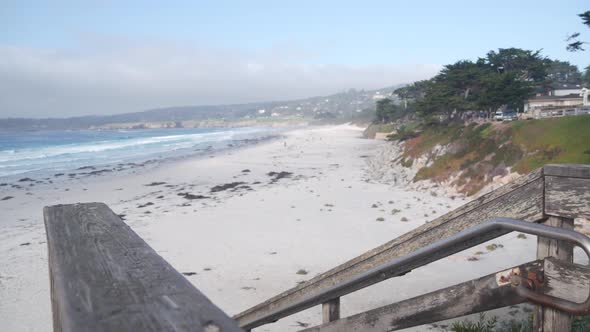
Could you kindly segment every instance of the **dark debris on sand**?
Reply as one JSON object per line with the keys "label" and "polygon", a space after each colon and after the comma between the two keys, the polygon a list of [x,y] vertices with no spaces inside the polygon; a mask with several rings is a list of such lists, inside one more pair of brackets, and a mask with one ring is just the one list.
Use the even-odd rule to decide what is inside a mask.
{"label": "dark debris on sand", "polygon": [[155,204],[152,202],[146,202],[148,203],[138,205],[137,208],[142,208],[153,205]]}
{"label": "dark debris on sand", "polygon": [[146,186],[157,186],[162,185],[167,183],[165,182],[152,182],[148,184],[143,185]]}
{"label": "dark debris on sand", "polygon": [[245,182],[233,182],[225,184],[215,186],[210,189],[211,192],[219,192],[224,191],[229,189],[233,189],[237,187],[245,184]]}
{"label": "dark debris on sand", "polygon": [[272,177],[271,182],[272,183],[274,183],[281,179],[285,178],[289,178],[294,174],[291,172],[282,171],[280,172],[275,172],[273,171],[266,174],[270,177]]}
{"label": "dark debris on sand", "polygon": [[176,195],[184,197],[186,199],[192,200],[197,199],[205,199],[210,198],[209,196],[199,195],[191,194],[187,192],[185,193],[179,193]]}
{"label": "dark debris on sand", "polygon": [[110,169],[101,169],[103,170],[98,170],[89,172],[86,174],[91,175],[100,175],[104,173],[108,173],[113,171]]}

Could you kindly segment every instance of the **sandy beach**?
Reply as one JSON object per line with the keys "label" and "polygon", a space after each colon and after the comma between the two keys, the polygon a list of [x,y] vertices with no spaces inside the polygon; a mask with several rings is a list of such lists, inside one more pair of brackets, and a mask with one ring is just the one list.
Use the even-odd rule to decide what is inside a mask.
{"label": "sandy beach", "polygon": [[[384,145],[393,143],[360,138],[363,129],[345,125],[300,129],[286,133],[283,138],[209,156],[181,160],[149,168],[83,178],[68,179],[19,189],[8,186],[0,187],[0,201],[2,212],[0,227],[0,327],[5,331],[51,331],[51,316],[45,235],[41,209],[46,205],[96,201],[105,202],[159,253],[225,312],[233,315],[402,234],[468,202],[469,198],[434,194],[429,190],[417,190],[382,179],[373,171]],[[411,272],[403,277],[392,279],[344,297],[342,301],[342,315],[346,316],[481,276],[535,259],[536,238],[529,236],[523,239],[512,233]],[[321,323],[320,308],[316,307],[255,330],[260,331],[292,331]],[[525,315],[526,307],[511,308],[514,317]],[[412,330],[433,330],[432,325]]]}

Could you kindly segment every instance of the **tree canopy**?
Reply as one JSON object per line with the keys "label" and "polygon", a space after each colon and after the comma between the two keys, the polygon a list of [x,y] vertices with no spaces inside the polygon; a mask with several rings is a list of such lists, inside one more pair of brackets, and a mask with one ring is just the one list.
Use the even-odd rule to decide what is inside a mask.
{"label": "tree canopy", "polygon": [[590,89],[590,65],[585,68],[585,72],[582,78],[583,83],[585,83],[587,87],[589,87]]}
{"label": "tree canopy", "polygon": [[[583,45],[589,43],[579,40],[579,38],[581,34],[578,32],[571,34],[567,39],[568,43],[567,47],[566,47],[568,51],[575,52],[580,51],[584,51]],[[577,15],[582,19],[583,24],[589,27],[590,27],[590,10],[583,13]]]}
{"label": "tree canopy", "polygon": [[391,100],[382,100],[377,103],[378,120],[382,122],[390,121],[404,112],[416,112],[423,116],[440,115],[447,119],[453,118],[455,114],[460,115],[468,111],[484,111],[490,114],[503,106],[516,111],[523,109],[524,102],[536,92],[546,92],[556,84],[579,84],[590,81],[590,65],[583,75],[575,65],[566,62],[548,59],[542,55],[540,51],[534,51],[515,48],[507,48],[488,52],[485,56],[474,61],[462,60],[445,66],[436,76],[429,80],[419,81],[393,91],[401,99],[398,106]]}
{"label": "tree canopy", "polygon": [[392,100],[387,98],[376,101],[376,116],[378,122],[385,123],[393,121],[402,115],[402,110],[401,106],[394,104]]}

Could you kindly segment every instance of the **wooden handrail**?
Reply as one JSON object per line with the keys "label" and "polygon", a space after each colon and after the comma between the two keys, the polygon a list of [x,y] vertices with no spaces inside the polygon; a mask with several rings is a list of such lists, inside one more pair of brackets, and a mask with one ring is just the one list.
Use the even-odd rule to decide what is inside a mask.
{"label": "wooden handrail", "polygon": [[[442,239],[419,249],[405,256],[395,259],[327,289],[311,295],[304,299],[291,305],[269,313],[259,319],[258,323],[271,322],[278,318],[298,312],[314,304],[321,303],[329,303],[341,296],[349,294],[354,291],[363,288],[366,280],[370,280],[375,276],[383,274],[403,275],[412,269],[420,267],[435,261],[434,257],[444,258],[456,253],[450,249],[466,243],[471,247],[481,243],[474,240],[485,234],[501,234],[498,230],[516,231],[575,244],[582,249],[590,259],[590,238],[585,235],[571,230],[534,223],[525,222],[520,220],[496,217],[452,236]],[[550,297],[530,289],[522,282],[515,280],[515,286],[520,285],[516,292],[529,301],[544,305],[548,307],[573,313],[582,314],[590,313],[590,293],[581,304],[560,298]]]}
{"label": "wooden handrail", "polygon": [[235,322],[218,308],[149,246],[103,203],[87,203],[83,204],[60,205],[43,208],[48,241],[48,249],[54,331],[242,331]]}
{"label": "wooden handrail", "polygon": [[[258,305],[239,314],[234,317],[243,328],[251,329],[269,322],[261,320],[270,313],[278,312],[313,295],[352,278],[388,261],[404,256],[439,239],[448,237],[479,224],[489,218],[499,216],[520,219],[532,222],[540,222],[549,216],[568,217],[575,215],[590,215],[587,192],[590,187],[590,165],[547,165],[469,203],[414,230],[322,274],[298,286],[284,292]],[[361,288],[395,276],[399,271],[390,274],[384,273],[364,282]],[[492,232],[473,241],[480,243],[501,235],[501,232]],[[465,249],[469,244],[455,246],[449,250],[455,252]],[[299,308],[299,311],[320,303],[311,302],[308,306]],[[432,256],[433,260],[438,259],[442,254]],[[293,313],[273,317],[278,319]]]}

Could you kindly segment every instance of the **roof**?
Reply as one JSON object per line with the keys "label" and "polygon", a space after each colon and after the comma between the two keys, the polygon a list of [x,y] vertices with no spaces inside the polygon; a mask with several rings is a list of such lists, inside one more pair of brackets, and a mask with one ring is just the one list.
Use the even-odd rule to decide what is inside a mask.
{"label": "roof", "polygon": [[560,83],[556,83],[552,85],[552,88],[555,90],[562,90],[577,89],[581,89],[583,85],[579,84]]}
{"label": "roof", "polygon": [[579,99],[583,99],[581,98],[583,97],[578,94],[568,94],[570,95],[558,96],[536,96],[529,98],[529,101],[546,100],[564,100]]}

